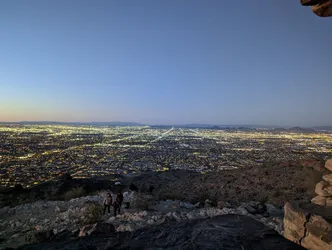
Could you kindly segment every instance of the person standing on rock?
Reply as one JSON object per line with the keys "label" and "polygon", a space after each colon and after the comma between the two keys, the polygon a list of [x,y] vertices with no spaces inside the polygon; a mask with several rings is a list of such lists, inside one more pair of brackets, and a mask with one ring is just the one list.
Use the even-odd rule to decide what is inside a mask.
{"label": "person standing on rock", "polygon": [[110,214],[110,207],[112,204],[112,197],[110,193],[107,193],[105,197],[103,202],[104,204],[104,216],[106,213],[106,209],[108,210],[108,214]]}
{"label": "person standing on rock", "polygon": [[128,192],[128,190],[124,192],[123,195],[123,199],[124,197],[123,202],[125,206],[125,209],[129,209],[130,205],[131,198],[131,194],[130,189]]}
{"label": "person standing on rock", "polygon": [[114,215],[116,218],[117,211],[120,215],[120,210],[123,200],[123,195],[120,190],[117,194],[114,204],[113,203],[114,209]]}

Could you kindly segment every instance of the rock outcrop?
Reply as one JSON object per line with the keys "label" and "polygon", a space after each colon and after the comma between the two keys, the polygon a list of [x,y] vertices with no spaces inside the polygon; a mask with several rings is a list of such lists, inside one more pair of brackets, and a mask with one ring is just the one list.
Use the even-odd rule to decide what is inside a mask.
{"label": "rock outcrop", "polygon": [[332,207],[320,206],[313,204],[306,204],[286,203],[284,210],[285,213],[284,218],[284,236],[288,239],[310,250],[332,250]]}
{"label": "rock outcrop", "polygon": [[323,176],[321,181],[316,185],[315,191],[318,196],[314,197],[311,201],[313,203],[324,206],[332,206],[332,173],[330,172],[332,168],[332,159],[326,160],[325,167],[328,172],[329,173]]}
{"label": "rock outcrop", "polygon": [[327,169],[332,172],[332,159],[330,159],[326,161],[325,165],[326,169]]}
{"label": "rock outcrop", "polygon": [[299,203],[301,204],[293,203],[286,203],[284,210],[284,236],[288,239],[310,250],[332,250],[332,173],[330,172],[332,167],[332,158],[325,163],[326,169],[324,173],[329,172],[323,176],[321,181],[316,184],[315,191],[318,196],[314,197],[311,201],[313,203]]}
{"label": "rock outcrop", "polygon": [[317,15],[321,17],[328,17],[332,16],[332,0],[301,0],[301,4],[304,6],[312,6],[312,11]]}

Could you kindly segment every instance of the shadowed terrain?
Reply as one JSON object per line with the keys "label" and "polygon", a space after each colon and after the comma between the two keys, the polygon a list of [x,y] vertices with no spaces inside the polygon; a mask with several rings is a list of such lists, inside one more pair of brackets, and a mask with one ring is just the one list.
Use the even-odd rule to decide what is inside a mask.
{"label": "shadowed terrain", "polygon": [[18,248],[24,250],[48,249],[52,250],[65,249],[146,249],[230,249],[237,250],[250,249],[255,250],[278,249],[305,249],[287,240],[259,222],[246,216],[236,215],[224,215],[208,219],[203,219],[180,222],[170,222],[155,226],[144,228],[131,233],[121,233],[104,236],[87,237],[76,239],[71,239],[66,236],[67,240],[61,239],[35,245],[28,245]]}

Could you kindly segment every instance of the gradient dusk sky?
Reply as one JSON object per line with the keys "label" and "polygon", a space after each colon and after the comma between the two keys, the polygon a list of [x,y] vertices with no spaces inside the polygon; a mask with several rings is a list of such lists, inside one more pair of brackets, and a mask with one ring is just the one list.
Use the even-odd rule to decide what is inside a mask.
{"label": "gradient dusk sky", "polygon": [[288,125],[293,126],[332,125],[332,18],[320,18],[313,14],[310,8],[301,6],[299,0],[250,0],[234,1],[212,0],[124,0],[118,1],[56,0],[50,1],[40,0],[22,1],[2,0],[0,4],[0,121],[42,120],[53,121],[129,121],[152,124],[180,124],[187,123]]}

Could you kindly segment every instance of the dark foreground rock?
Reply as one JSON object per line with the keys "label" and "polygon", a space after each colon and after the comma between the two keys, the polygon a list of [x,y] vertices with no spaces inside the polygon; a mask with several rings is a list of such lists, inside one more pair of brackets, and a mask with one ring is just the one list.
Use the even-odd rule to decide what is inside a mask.
{"label": "dark foreground rock", "polygon": [[46,249],[54,250],[63,249],[146,249],[236,249],[269,250],[290,249],[303,249],[302,247],[285,239],[276,232],[257,221],[249,217],[240,215],[223,215],[209,219],[205,219],[177,222],[167,222],[160,225],[143,228],[131,233],[114,233],[110,232],[108,236],[91,236],[76,238],[63,238],[43,243],[23,246],[19,248],[27,250]]}

